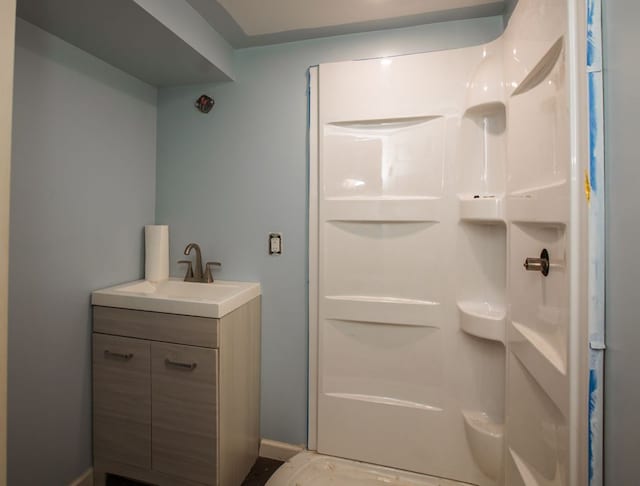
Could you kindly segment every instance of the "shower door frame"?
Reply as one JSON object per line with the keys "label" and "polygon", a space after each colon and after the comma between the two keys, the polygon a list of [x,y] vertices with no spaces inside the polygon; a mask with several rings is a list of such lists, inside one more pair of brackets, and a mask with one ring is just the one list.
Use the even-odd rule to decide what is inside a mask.
{"label": "shower door frame", "polygon": [[[589,185],[588,98],[586,63],[586,6],[583,0],[568,0],[568,31],[570,104],[571,192],[569,233],[572,258],[571,267],[570,358],[569,362],[571,395],[569,473],[569,485],[574,486],[588,484],[588,404],[589,338],[588,334],[589,268],[589,208],[585,185]],[[308,139],[309,149],[308,198],[309,212],[308,294],[309,356],[308,379],[308,424],[307,449],[317,451],[318,394],[318,331],[319,225],[318,172],[319,168],[318,139],[318,110],[319,106],[318,65],[309,68],[309,130]]]}

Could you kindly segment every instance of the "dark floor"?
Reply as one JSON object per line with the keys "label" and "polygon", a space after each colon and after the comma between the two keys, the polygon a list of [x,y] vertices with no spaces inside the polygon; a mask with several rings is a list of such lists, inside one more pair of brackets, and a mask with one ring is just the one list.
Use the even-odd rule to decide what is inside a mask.
{"label": "dark floor", "polygon": [[[259,457],[241,486],[264,486],[268,480],[280,466],[284,462],[266,458]],[[109,475],[106,482],[107,486],[134,486],[147,485],[144,483],[116,476]]]}
{"label": "dark floor", "polygon": [[282,461],[259,457],[241,486],[261,486],[265,485],[267,481],[283,463]]}

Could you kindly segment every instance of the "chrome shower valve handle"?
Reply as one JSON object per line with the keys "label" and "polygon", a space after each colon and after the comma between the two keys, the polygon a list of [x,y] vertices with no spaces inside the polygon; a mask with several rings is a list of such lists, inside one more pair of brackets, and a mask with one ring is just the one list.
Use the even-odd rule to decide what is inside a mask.
{"label": "chrome shower valve handle", "polygon": [[526,258],[524,264],[524,268],[528,271],[533,271],[540,272],[544,277],[548,276],[550,268],[550,264],[549,255],[547,249],[543,249],[541,253],[539,258],[531,257]]}

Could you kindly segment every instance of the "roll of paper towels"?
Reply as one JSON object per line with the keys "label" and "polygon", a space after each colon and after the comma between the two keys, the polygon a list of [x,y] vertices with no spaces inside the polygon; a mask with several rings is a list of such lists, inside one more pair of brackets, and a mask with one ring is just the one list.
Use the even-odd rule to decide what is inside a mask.
{"label": "roll of paper towels", "polygon": [[157,282],[167,280],[169,276],[169,237],[167,225],[145,225],[145,280],[152,282]]}

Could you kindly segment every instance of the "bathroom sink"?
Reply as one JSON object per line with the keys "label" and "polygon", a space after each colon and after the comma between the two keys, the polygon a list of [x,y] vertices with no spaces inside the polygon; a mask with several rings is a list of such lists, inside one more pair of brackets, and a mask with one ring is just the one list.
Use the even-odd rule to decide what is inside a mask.
{"label": "bathroom sink", "polygon": [[261,294],[260,284],[255,282],[217,281],[213,283],[203,283],[185,282],[181,279],[173,278],[162,282],[154,283],[142,280],[122,284],[92,292],[92,305],[111,307],[214,318],[220,318],[236,309]]}

